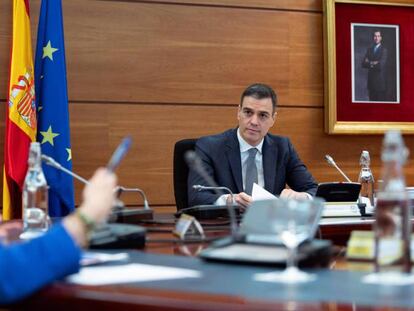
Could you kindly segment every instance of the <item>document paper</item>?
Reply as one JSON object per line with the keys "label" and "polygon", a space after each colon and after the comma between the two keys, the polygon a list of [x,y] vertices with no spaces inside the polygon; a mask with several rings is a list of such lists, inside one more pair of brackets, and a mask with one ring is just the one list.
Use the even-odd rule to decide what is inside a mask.
{"label": "document paper", "polygon": [[256,183],[254,183],[253,186],[252,193],[252,197],[253,201],[264,200],[273,199],[277,199],[277,197]]}
{"label": "document paper", "polygon": [[153,281],[187,278],[198,278],[202,276],[201,272],[194,270],[171,267],[132,263],[131,264],[111,266],[90,267],[82,268],[79,273],[70,276],[65,279],[69,282],[84,285],[104,285],[124,283],[144,282]]}

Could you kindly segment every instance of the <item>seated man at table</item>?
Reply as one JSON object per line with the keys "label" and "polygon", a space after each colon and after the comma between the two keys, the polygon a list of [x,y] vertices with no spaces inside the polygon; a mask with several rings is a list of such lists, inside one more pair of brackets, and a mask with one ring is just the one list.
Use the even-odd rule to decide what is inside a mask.
{"label": "seated man at table", "polygon": [[111,210],[115,199],[114,190],[116,183],[116,176],[112,173],[105,169],[99,169],[93,176],[83,192],[83,202],[77,210],[63,219],[61,223],[53,226],[45,235],[27,242],[14,244],[6,246],[0,244],[0,304],[11,303],[28,296],[42,287],[56,280],[76,272],[80,269],[81,247],[86,246],[88,233],[93,225],[105,221]]}
{"label": "seated man at table", "polygon": [[[238,110],[238,128],[228,130],[217,135],[202,137],[197,141],[195,150],[208,174],[212,177],[219,186],[226,186],[235,194],[233,200],[242,207],[246,208],[252,201],[252,191],[253,183],[256,183],[275,195],[286,198],[305,199],[310,198],[316,193],[317,185],[314,179],[300,159],[292,144],[288,138],[274,135],[267,133],[273,125],[277,115],[276,109],[277,101],[276,95],[272,88],[263,84],[252,84],[243,92]],[[225,205],[227,200],[231,200],[229,195],[219,195],[211,191],[198,191],[193,189],[192,185],[206,185],[205,181],[195,170],[190,169],[188,180],[188,200],[189,206],[208,204]],[[286,183],[290,188],[286,188]]]}

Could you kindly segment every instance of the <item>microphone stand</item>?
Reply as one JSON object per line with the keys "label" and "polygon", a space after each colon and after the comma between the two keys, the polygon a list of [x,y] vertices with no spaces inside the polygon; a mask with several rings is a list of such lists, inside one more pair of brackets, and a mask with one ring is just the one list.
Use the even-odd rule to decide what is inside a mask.
{"label": "microphone stand", "polygon": [[[231,204],[228,199],[227,201],[226,199],[226,205],[228,209],[230,224],[231,236],[236,238],[237,234],[237,229],[236,214],[234,210],[233,200],[234,196],[233,192],[227,187],[221,186],[213,187],[211,186],[193,185],[193,189],[200,191],[207,190],[220,191],[218,190],[225,191],[230,194],[231,200]],[[221,194],[220,192],[217,194]]]}
{"label": "microphone stand", "polygon": [[[352,181],[348,177],[338,166],[330,155],[326,154],[325,157],[325,159],[329,165],[330,165],[337,169],[341,174],[347,181],[347,182],[352,183]],[[358,199],[357,206],[361,215],[361,216],[365,217],[366,216],[372,216],[368,214],[366,212],[366,204],[364,203],[362,203],[360,196]]]}
{"label": "microphone stand", "polygon": [[41,156],[42,159],[46,164],[55,168],[62,171],[78,180],[86,185],[89,184],[89,181],[80,176],[73,172],[67,169],[51,157],[50,157],[43,154]]}
{"label": "microphone stand", "polygon": [[117,192],[117,197],[120,198],[120,197],[123,192],[135,192],[140,194],[140,195],[143,200],[144,206],[144,210],[150,210],[149,204],[146,196],[145,193],[142,189],[138,188],[127,188],[122,186],[118,186],[116,190]]}
{"label": "microphone stand", "polygon": [[139,188],[127,188],[122,186],[118,186],[115,190],[117,193],[117,198],[119,202],[123,202],[119,199],[121,194],[125,192],[133,192],[138,193],[141,197],[143,201],[144,205],[144,209],[138,208],[131,209],[129,208],[125,208],[124,204],[118,206],[112,213],[117,216],[120,222],[133,223],[137,221],[144,220],[153,220],[153,210],[149,206],[147,198],[144,191]]}
{"label": "microphone stand", "polygon": [[[117,196],[116,203],[110,216],[111,222],[113,218],[111,216],[116,216],[118,221],[121,217],[121,222],[130,223],[134,223],[139,220],[148,219],[153,219],[153,212],[150,208],[144,191],[138,188],[127,188],[119,186],[114,190],[117,192]],[[126,209],[124,203],[119,199],[122,192],[138,192],[143,199],[144,205],[144,209]],[[73,177],[84,184],[88,186],[89,181],[75,173],[67,169],[51,157],[43,154],[42,153],[41,157],[44,162],[48,165],[53,167]]]}
{"label": "microphone stand", "polygon": [[[209,186],[194,185],[197,187],[193,189],[204,190],[212,190],[219,196],[223,194],[223,190],[230,194],[233,203],[233,194],[231,190],[226,187],[218,186],[211,176],[207,173],[205,169],[199,156],[194,151],[190,150],[185,153],[184,156],[188,166],[196,171],[205,181]],[[232,205],[226,200],[226,204],[228,211],[230,222],[230,230],[232,239],[237,240],[237,223],[235,213]]]}
{"label": "microphone stand", "polygon": [[342,176],[349,182],[352,183],[352,182],[348,177],[337,165],[333,159],[330,155],[325,155],[325,158],[328,164],[332,166],[337,169]]}

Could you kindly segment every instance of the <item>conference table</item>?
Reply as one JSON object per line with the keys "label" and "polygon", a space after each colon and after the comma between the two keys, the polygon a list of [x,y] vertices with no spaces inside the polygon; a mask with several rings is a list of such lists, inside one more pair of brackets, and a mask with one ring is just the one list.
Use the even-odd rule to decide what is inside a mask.
{"label": "conference table", "polygon": [[[146,248],[142,250],[128,250],[129,256],[128,263],[183,269],[199,272],[199,277],[105,285],[79,285],[62,280],[56,282],[23,301],[7,308],[13,309],[66,310],[78,308],[96,310],[322,310],[401,310],[414,309],[414,286],[383,286],[362,284],[361,280],[372,268],[372,264],[348,262],[344,256],[344,245],[352,230],[370,230],[373,219],[349,218],[340,218],[322,219],[318,236],[323,239],[331,239],[335,245],[329,266],[325,268],[312,268],[308,271],[317,275],[317,281],[301,284],[287,284],[257,281],[255,275],[274,271],[282,268],[272,266],[233,264],[206,261],[197,257],[198,253],[209,245],[209,242],[182,241],[171,233],[176,223],[173,215],[168,213],[156,214],[153,220],[144,220],[139,224],[147,228]],[[229,233],[227,220],[203,224],[206,236],[211,239],[225,236]],[[10,237],[18,235],[21,225],[16,221],[9,232]],[[105,265],[120,265],[120,263],[111,263]]]}

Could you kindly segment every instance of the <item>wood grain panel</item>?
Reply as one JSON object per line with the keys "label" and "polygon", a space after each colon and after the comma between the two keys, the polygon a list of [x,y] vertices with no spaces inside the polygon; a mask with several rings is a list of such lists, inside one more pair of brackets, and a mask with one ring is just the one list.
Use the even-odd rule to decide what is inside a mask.
{"label": "wood grain panel", "polygon": [[[322,31],[321,24],[321,14],[293,13],[288,11],[266,10],[252,10],[231,8],[145,3],[71,0],[64,2],[66,51],[69,95],[71,100],[80,101],[116,102],[230,104],[248,84],[258,81],[269,83],[279,91],[281,101],[284,105],[297,104],[299,98],[301,105],[322,106],[322,79],[321,70]],[[312,30],[296,35],[297,24],[305,24]],[[38,0],[32,4],[32,15],[37,16]],[[7,63],[8,57],[2,56],[1,65]],[[298,44],[307,46],[306,50],[297,48]],[[5,98],[4,88],[0,93],[0,98]],[[298,75],[298,71],[312,73]],[[295,81],[289,81],[293,75]]]}
{"label": "wood grain panel", "polygon": [[[172,178],[172,155],[174,143],[180,139],[217,133],[236,125],[236,107],[241,91],[250,83],[260,81],[270,84],[278,91],[281,106],[273,132],[290,137],[302,158],[318,181],[340,181],[342,176],[326,164],[322,157],[329,152],[352,179],[356,180],[359,170],[359,156],[362,149],[370,150],[375,177],[379,180],[381,136],[328,136],[323,131],[323,69],[321,0],[227,0],[200,0],[128,1],[72,0],[63,2],[72,135],[74,171],[88,178],[98,166],[104,165],[122,137],[130,134],[134,141],[133,147],[118,170],[120,185],[144,188],[152,205],[174,206]],[[0,101],[4,109],[7,87],[11,30],[11,1],[0,1]],[[31,0],[33,43],[35,39],[40,0]],[[0,108],[0,161],[3,161],[4,110]],[[406,170],[408,184],[414,185],[414,173],[413,160],[409,160]],[[76,202],[79,203],[82,185],[75,183]],[[414,146],[414,136],[406,136],[406,142],[411,150]],[[135,197],[129,196],[124,198],[128,205],[140,201]]]}
{"label": "wood grain panel", "polygon": [[[152,2],[157,3],[161,2],[165,3],[178,4],[206,5],[218,6],[231,7],[254,8],[259,9],[270,9],[293,10],[297,10],[316,11],[318,12],[322,11],[322,0],[271,0],[273,1],[265,0],[198,0],[197,1],[191,0],[165,0],[161,1],[157,0],[147,0],[144,2]],[[105,1],[115,1],[119,2],[121,0],[102,0]],[[140,0],[132,0],[136,2],[140,2]]]}
{"label": "wood grain panel", "polygon": [[[117,172],[120,184],[133,187],[140,187],[146,191],[151,205],[174,205],[172,177],[172,157],[174,144],[178,139],[202,136],[220,132],[232,127],[236,126],[236,107],[203,107],[160,105],[99,104],[77,103],[70,105],[73,160],[74,171],[87,178],[91,176],[96,167],[105,165],[110,155],[123,136],[131,135],[133,139],[133,146]],[[303,160],[319,182],[330,181],[341,181],[342,177],[322,160],[325,154],[330,153],[351,179],[356,180],[359,170],[359,157],[361,150],[369,150],[372,158],[372,169],[377,180],[380,176],[380,148],[382,136],[330,136],[323,133],[323,110],[319,108],[312,109],[304,108],[280,108],[272,133],[289,136]],[[414,164],[411,158],[406,167],[407,184],[414,185]],[[79,204],[82,185],[75,181],[76,200]],[[412,151],[414,145],[414,136],[405,136],[405,142]],[[125,203],[130,204],[139,203],[139,199],[131,195],[125,197]],[[0,131],[0,142],[1,150],[3,145],[4,127],[1,122]],[[4,121],[4,113],[0,113],[0,118]],[[4,158],[1,151],[0,162]]]}
{"label": "wood grain panel", "polygon": [[[202,136],[220,132],[236,125],[236,107],[203,107],[154,105],[92,104],[77,104],[71,106],[72,134],[72,143],[74,162],[74,169],[82,175],[89,176],[97,165],[105,164],[110,154],[122,137],[130,134],[134,141],[133,146],[118,171],[121,185],[136,186],[143,188],[148,194],[150,203],[157,205],[174,204],[172,178],[172,156],[174,143],[179,139]],[[377,180],[380,175],[379,169],[381,164],[379,159],[382,136],[330,136],[323,133],[323,110],[318,108],[313,109],[301,108],[280,108],[277,121],[271,132],[290,137],[301,157],[318,181],[342,181],[341,176],[324,162],[324,155],[330,153],[351,179],[356,180],[359,172],[359,158],[361,150],[370,150],[373,170]],[[414,172],[413,161],[409,160],[406,171],[408,184],[414,184]],[[414,146],[414,136],[406,136],[406,143],[412,150]],[[96,110],[101,111],[102,116],[96,121]],[[134,198],[127,198],[127,203],[133,203]]]}
{"label": "wood grain panel", "polygon": [[12,1],[0,1],[0,99],[5,99],[5,95],[7,91],[8,84],[9,70],[10,54],[11,44],[12,22]]}

